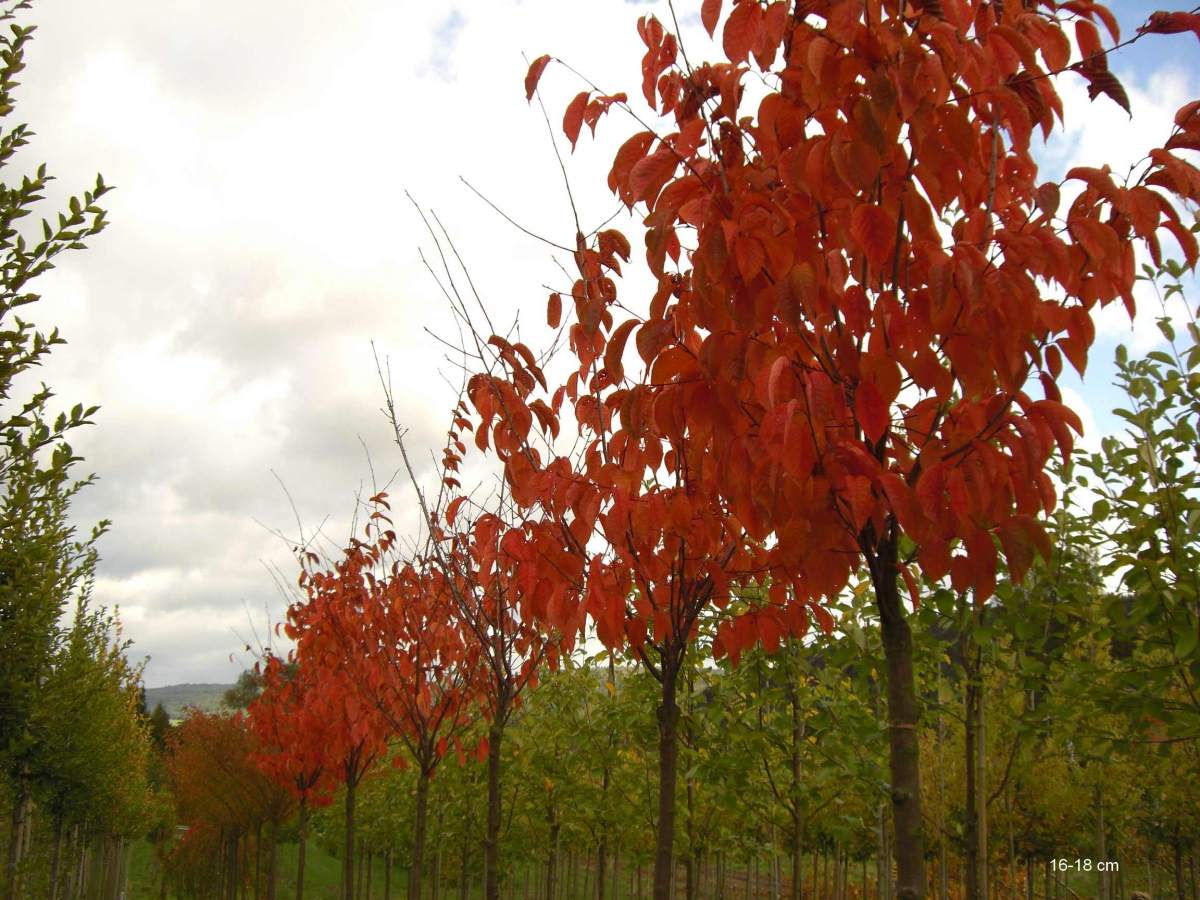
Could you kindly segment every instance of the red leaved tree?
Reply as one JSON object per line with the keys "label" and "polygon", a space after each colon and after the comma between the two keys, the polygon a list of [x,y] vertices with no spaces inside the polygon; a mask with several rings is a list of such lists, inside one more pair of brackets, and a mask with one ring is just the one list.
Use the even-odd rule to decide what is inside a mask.
{"label": "red leaved tree", "polygon": [[310,696],[316,711],[325,718],[331,740],[327,747],[331,775],[344,786],[345,836],[343,858],[343,900],[354,900],[355,804],[357,787],[386,748],[387,727],[375,705],[363,699],[357,678],[361,664],[361,647],[344,638],[344,623],[360,621],[366,614],[369,602],[365,588],[368,581],[363,557],[376,558],[382,550],[353,538],[341,558],[322,569],[320,557],[310,551],[303,558],[299,584],[307,600],[290,605],[284,630],[289,638],[296,641],[295,660],[302,670],[309,671],[319,688]]}
{"label": "red leaved tree", "polygon": [[[886,656],[898,897],[925,893],[911,632],[901,601],[901,581],[917,602],[917,573],[989,597],[1001,551],[1018,579],[1047,543],[1037,518],[1057,502],[1046,465],[1055,445],[1066,455],[1081,424],[1055,386],[1065,358],[1082,373],[1093,334],[1092,311],[1118,298],[1133,310],[1134,242],[1144,242],[1156,260],[1162,228],[1175,237],[1194,266],[1197,246],[1171,199],[1200,200],[1200,173],[1176,152],[1200,144],[1200,104],[1181,109],[1175,134],[1122,184],[1107,167],[1073,169],[1066,178],[1081,190],[1060,215],[1060,184],[1039,182],[1030,146],[1036,129],[1049,138],[1063,112],[1053,76],[1070,69],[1088,79],[1090,94],[1129,104],[1111,71],[1095,21],[1120,40],[1110,11],[1088,0],[1027,2],[980,0],[797,0],[793,3],[738,0],[721,30],[725,62],[690,65],[675,36],[650,16],[641,20],[643,95],[667,124],[635,133],[617,152],[608,185],[631,207],[644,203],[647,261],[659,287],[640,315],[618,302],[614,279],[629,243],[614,230],[578,237],[570,347],[579,366],[558,390],[548,390],[528,348],[493,335],[476,353],[490,368],[470,383],[477,444],[500,457],[515,504],[537,520],[520,531],[537,578],[586,590],[585,605],[603,641],[655,648],[662,677],[690,631],[687,609],[727,595],[726,583],[756,576],[769,601],[748,617],[723,623],[714,649],[719,655],[802,628],[806,615],[865,568],[874,589]],[[664,726],[656,900],[666,900],[669,888],[672,734]],[[587,445],[574,461],[534,444],[533,426],[555,435],[566,399]],[[569,139],[626,98],[590,89],[575,97],[563,121]],[[1139,33],[1196,30],[1200,17],[1158,13]],[[701,20],[712,35],[720,22],[720,0],[704,0]],[[533,63],[525,84],[531,97],[550,57]],[[665,676],[660,722],[670,721],[673,692]],[[752,103],[743,85],[749,75],[765,84]],[[588,553],[593,527],[603,534],[607,550]],[[557,326],[563,299],[554,293],[547,314]],[[625,367],[631,336],[643,365]]]}
{"label": "red leaved tree", "polygon": [[553,585],[537,578],[523,544],[527,524],[504,490],[490,500],[491,509],[463,494],[458,475],[466,448],[458,436],[462,428],[469,426],[461,400],[455,407],[441,461],[441,481],[435,495],[427,497],[411,465],[389,385],[384,381],[386,409],[407,471],[419,501],[427,540],[419,563],[426,572],[424,587],[463,643],[456,658],[467,669],[473,706],[487,719],[488,732],[475,753],[487,757],[487,803],[485,839],[485,898],[499,900],[502,869],[500,854],[502,768],[501,755],[504,732],[526,689],[534,686],[543,663],[556,668],[561,653],[573,647],[575,635],[583,624],[582,613],[568,624],[560,618],[548,627],[547,605],[555,600],[562,612],[579,606],[564,601],[572,589],[558,581]]}
{"label": "red leaved tree", "polygon": [[242,715],[208,714],[192,708],[183,722],[171,731],[165,765],[174,790],[180,821],[195,828],[193,862],[206,857],[211,861],[210,870],[200,874],[208,878],[217,873],[222,900],[234,900],[237,890],[248,878],[250,837],[255,836],[254,877],[257,895],[260,870],[263,826],[267,827],[267,897],[274,900],[276,867],[276,830],[293,813],[292,795],[256,767],[252,760],[261,748]]}
{"label": "red leaved tree", "polygon": [[332,752],[339,744],[338,718],[329,716],[326,699],[321,696],[322,684],[314,675],[314,667],[301,668],[294,660],[286,662],[272,655],[261,668],[262,690],[247,710],[249,728],[257,739],[259,749],[251,758],[257,767],[291,792],[299,804],[297,882],[297,900],[303,900],[309,807],[329,805],[335,784],[333,772],[338,761]]}

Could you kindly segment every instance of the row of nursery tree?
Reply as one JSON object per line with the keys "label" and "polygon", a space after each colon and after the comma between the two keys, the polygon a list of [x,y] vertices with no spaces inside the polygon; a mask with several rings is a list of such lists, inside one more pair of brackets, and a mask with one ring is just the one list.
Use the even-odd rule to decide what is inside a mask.
{"label": "row of nursery tree", "polygon": [[[1031,137],[1051,139],[1062,116],[1058,77],[1084,78],[1095,101],[1130,106],[1107,61],[1111,50],[1157,34],[1200,32],[1200,14],[1158,12],[1124,42],[1112,13],[1090,0],[1031,3],[966,0],[703,3],[699,17],[725,58],[704,64],[652,15],[641,18],[643,106],[589,83],[567,106],[561,127],[573,149],[582,130],[628,113],[639,129],[617,151],[607,184],[644,227],[647,303],[618,297],[623,266],[634,266],[629,238],[604,224],[588,231],[573,196],[574,239],[542,239],[575,265],[545,307],[555,338],[534,349],[496,321],[444,229],[429,215],[433,273],[458,322],[451,358],[466,374],[433,481],[413,467],[388,376],[380,379],[420,532],[398,537],[384,491],[364,502],[349,545],[329,552],[298,536],[299,596],[281,626],[294,649],[261,663],[262,693],[241,717],[192,716],[173,737],[176,790],[188,832],[170,860],[173,882],[185,896],[234,898],[249,885],[274,897],[278,839],[298,837],[298,897],[312,834],[339,853],[343,900],[404,889],[407,896],[508,898],[801,896],[835,898],[1123,896],[1136,886],[1194,896],[1200,677],[1195,448],[1200,375],[1195,319],[1171,349],[1119,363],[1129,431],[1090,456],[1074,450],[1081,423],[1058,387],[1066,362],[1083,375],[1099,308],[1119,300],[1133,314],[1138,276],[1172,296],[1197,260],[1196,228],[1182,217],[1200,198],[1200,101],[1182,107],[1161,143],[1122,179],[1100,164],[1039,184]],[[579,74],[545,55],[531,63],[524,87],[532,102],[547,71]],[[387,858],[381,886],[372,858]]]}
{"label": "row of nursery tree", "polygon": [[[91,600],[97,541],[107,522],[82,535],[71,519],[71,502],[91,479],[79,476],[69,437],[97,411],[80,405],[56,414],[53,391],[32,381],[37,369],[64,339],[56,329],[44,330],[24,317],[40,298],[30,286],[65,251],[79,249],[107,225],[98,202],[108,189],[98,177],[94,189],[70,198],[62,212],[48,220],[37,217],[51,178],[43,165],[0,185],[0,809],[4,856],[0,871],[0,895],[9,900],[32,898],[115,898],[124,890],[129,843],[148,832],[156,804],[148,785],[151,738],[141,702],[140,668],[129,663],[116,616]],[[29,161],[20,154],[32,134],[25,125],[11,125],[16,81],[33,28],[18,24],[14,17],[28,3],[7,3],[0,10],[0,167],[6,172]]]}
{"label": "row of nursery tree", "polygon": [[[927,896],[1121,894],[1137,886],[1194,893],[1200,608],[1195,450],[1200,357],[1194,318],[1174,349],[1119,363],[1130,431],[1091,456],[1074,451],[1081,423],[1058,387],[1066,364],[1084,373],[1098,309],[1119,301],[1133,314],[1140,252],[1168,296],[1197,261],[1196,230],[1183,217],[1200,199],[1200,100],[1185,105],[1140,163],[1120,177],[1100,160],[1039,184],[1032,140],[1053,140],[1063,115],[1059,80],[1083,77],[1094,101],[1131,107],[1108,56],[1137,40],[1200,35],[1200,13],[1155,13],[1131,37],[1093,0],[797,0],[703,0],[698,14],[724,58],[702,63],[653,15],[640,19],[642,103],[584,82],[561,121],[573,149],[583,129],[638,124],[617,152],[607,182],[645,233],[645,268],[618,291],[633,249],[621,230],[586,225],[572,196],[573,239],[542,238],[574,266],[545,305],[554,338],[533,349],[495,319],[435,217],[436,277],[459,324],[453,361],[466,373],[433,481],[412,466],[388,379],[385,399],[421,529],[398,537],[383,491],[366,501],[349,545],[329,553],[299,536],[299,595],[281,626],[294,649],[260,663],[261,694],[241,716],[192,715],[172,734],[166,762],[184,837],[157,829],[165,891],[228,900],[277,891],[278,840],[296,830],[301,873],[310,832],[338,846],[343,900],[391,888],[395,862],[411,899],[479,888],[485,897],[816,895],[911,900]],[[87,603],[94,551],[67,523],[74,459],[64,439],[90,412],[47,418],[45,389],[11,411],[4,428],[3,727],[10,896],[120,896],[125,837],[147,827],[146,728],[112,620]],[[34,236],[19,221],[45,185],[41,171],[3,192],[4,378],[18,378],[57,341],[15,317],[29,279],[104,224],[92,191]],[[581,78],[570,66],[542,55],[525,76],[531,102],[544,75]],[[0,58],[7,92],[29,32],[15,27]],[[24,130],[0,135],[0,160],[20,149]],[[382,852],[389,861],[379,886],[362,861]]]}

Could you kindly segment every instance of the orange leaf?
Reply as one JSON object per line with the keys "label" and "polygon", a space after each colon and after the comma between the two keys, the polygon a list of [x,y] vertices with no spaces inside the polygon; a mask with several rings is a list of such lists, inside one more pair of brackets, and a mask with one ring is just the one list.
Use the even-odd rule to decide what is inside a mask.
{"label": "orange leaf", "polygon": [[855,391],[855,414],[867,438],[872,444],[878,442],[887,429],[889,422],[888,407],[873,384],[865,381],[859,383]]}
{"label": "orange leaf", "polygon": [[531,101],[543,72],[551,57],[547,54],[536,59],[529,67],[525,80],[525,85],[527,101]]}
{"label": "orange leaf", "polygon": [[746,61],[750,51],[757,43],[762,27],[763,12],[758,2],[744,2],[735,7],[726,22],[723,34],[723,48],[729,61],[735,64]]}
{"label": "orange leaf", "polygon": [[460,508],[467,498],[464,496],[459,496],[450,501],[446,509],[445,518],[448,525],[452,524]]}
{"label": "orange leaf", "polygon": [[622,358],[628,337],[632,330],[640,323],[635,319],[630,319],[621,323],[610,336],[604,355],[604,364],[611,380],[616,384],[624,378]]}
{"label": "orange leaf", "polygon": [[572,150],[574,149],[582,126],[584,113],[591,91],[582,91],[573,99],[566,109],[563,121],[563,127],[564,133],[571,142]]}
{"label": "orange leaf", "polygon": [[1075,22],[1076,39],[1082,56],[1085,60],[1102,52],[1102,45],[1098,30],[1092,22],[1081,18]]}
{"label": "orange leaf", "polygon": [[554,292],[549,295],[547,311],[547,321],[550,328],[558,328],[561,321],[562,307],[562,299],[560,293]]}
{"label": "orange leaf", "polygon": [[721,6],[721,0],[703,0],[701,8],[701,20],[710,37],[714,35],[715,29],[719,19]]}
{"label": "orange leaf", "polygon": [[641,159],[633,166],[629,176],[629,189],[633,201],[644,200],[650,207],[666,182],[674,173],[678,163],[678,159],[674,151],[666,147],[660,147],[656,152]]}
{"label": "orange leaf", "polygon": [[862,248],[869,262],[874,265],[879,265],[888,259],[894,246],[895,224],[887,212],[873,204],[860,204],[851,216],[850,230],[852,235]]}

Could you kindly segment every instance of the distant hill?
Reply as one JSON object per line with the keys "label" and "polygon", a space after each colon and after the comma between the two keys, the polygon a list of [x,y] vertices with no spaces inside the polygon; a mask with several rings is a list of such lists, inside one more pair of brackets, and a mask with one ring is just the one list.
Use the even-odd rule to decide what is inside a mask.
{"label": "distant hill", "polygon": [[152,711],[159,702],[172,720],[183,718],[185,707],[193,706],[205,711],[215,711],[221,708],[221,703],[224,693],[235,685],[229,684],[201,683],[203,684],[181,684],[145,689],[147,710]]}

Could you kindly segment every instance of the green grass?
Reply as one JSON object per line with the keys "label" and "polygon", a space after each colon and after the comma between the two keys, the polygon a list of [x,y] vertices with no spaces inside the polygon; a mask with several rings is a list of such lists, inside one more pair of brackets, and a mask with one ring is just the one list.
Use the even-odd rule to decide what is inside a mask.
{"label": "green grass", "polygon": [[[306,850],[305,900],[336,900],[340,897],[341,861],[311,842]],[[130,849],[129,869],[129,900],[157,900],[159,896],[159,872],[150,843],[144,840],[134,842]],[[298,844],[282,842],[279,846],[277,887],[276,894],[278,900],[288,900],[295,897]],[[375,898],[383,898],[384,866],[382,859],[376,859],[373,864],[372,893]],[[392,878],[392,898],[399,900],[404,892],[403,870],[394,867]],[[263,864],[263,896],[265,896],[265,858]],[[168,900],[177,900],[173,893],[168,891]],[[247,896],[254,896],[252,889]]]}

